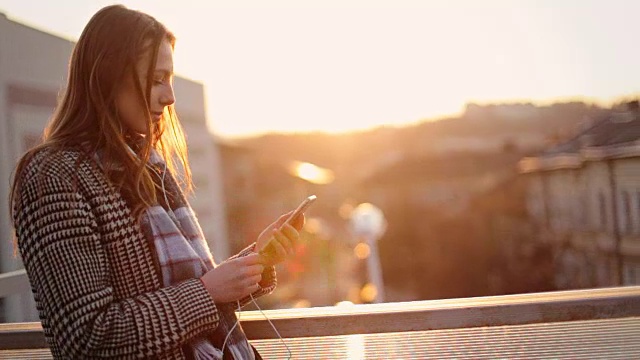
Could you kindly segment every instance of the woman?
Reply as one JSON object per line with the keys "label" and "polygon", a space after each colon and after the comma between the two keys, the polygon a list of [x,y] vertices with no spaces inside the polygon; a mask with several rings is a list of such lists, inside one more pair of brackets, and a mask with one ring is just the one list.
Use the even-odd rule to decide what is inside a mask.
{"label": "woman", "polygon": [[[190,189],[190,175],[184,137],[173,109],[174,97],[172,84],[174,36],[151,16],[119,6],[109,6],[96,13],[86,26],[71,56],[67,88],[44,136],[44,142],[27,153],[18,164],[11,195],[11,207],[18,245],[32,288],[46,338],[55,359],[87,358],[221,359],[248,359],[259,358],[236,323],[234,310],[257,297],[272,292],[276,283],[274,265],[292,254],[304,217],[286,224],[286,214],[265,229],[254,244],[223,263],[215,265],[197,221],[180,188]],[[270,243],[268,255],[258,255]]]}

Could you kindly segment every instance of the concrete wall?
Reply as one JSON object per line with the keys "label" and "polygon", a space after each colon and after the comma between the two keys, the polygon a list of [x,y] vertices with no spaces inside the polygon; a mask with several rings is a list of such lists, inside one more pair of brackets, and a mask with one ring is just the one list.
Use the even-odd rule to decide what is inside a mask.
{"label": "concrete wall", "polygon": [[[0,210],[0,272],[15,270],[22,267],[20,260],[13,256],[13,247],[12,243],[13,233],[8,214],[7,202],[10,185],[10,180],[16,161],[29,141],[39,137],[39,133],[51,114],[58,90],[65,80],[68,59],[73,43],[11,21],[0,15],[0,147],[2,156],[0,158],[0,198],[2,202]],[[4,298],[4,319],[9,322],[37,320],[37,314],[34,310],[34,303],[30,293],[26,293]]]}

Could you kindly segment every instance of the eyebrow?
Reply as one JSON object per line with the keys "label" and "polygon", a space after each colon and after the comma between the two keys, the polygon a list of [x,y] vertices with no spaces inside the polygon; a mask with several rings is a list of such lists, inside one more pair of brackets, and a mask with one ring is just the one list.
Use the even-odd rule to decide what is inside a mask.
{"label": "eyebrow", "polygon": [[154,74],[161,73],[162,75],[166,75],[173,76],[174,74],[173,70],[165,69],[155,69],[154,72]]}

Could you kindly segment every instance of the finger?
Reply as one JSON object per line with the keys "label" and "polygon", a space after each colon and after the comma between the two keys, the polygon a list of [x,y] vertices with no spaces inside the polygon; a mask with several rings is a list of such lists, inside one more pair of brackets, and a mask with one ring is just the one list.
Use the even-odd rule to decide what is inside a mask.
{"label": "finger", "polygon": [[257,253],[251,253],[247,255],[236,259],[243,265],[253,265],[260,264],[261,256]]}
{"label": "finger", "polygon": [[298,241],[298,232],[290,225],[286,225],[290,228],[286,229],[283,229],[279,231],[281,237],[278,239],[289,255],[293,255],[296,246]]}
{"label": "finger", "polygon": [[294,218],[290,223],[296,230],[300,231],[303,227],[306,219],[304,214],[300,214],[300,215]]}
{"label": "finger", "polygon": [[262,276],[263,275],[259,274],[255,276],[254,276],[249,280],[251,280],[253,284],[258,284],[261,280],[262,282]]}
{"label": "finger", "polygon": [[274,231],[274,237],[280,244],[289,255],[293,254],[293,244],[287,236],[281,231]]}
{"label": "finger", "polygon": [[281,229],[281,231],[291,242],[293,246],[298,240],[300,236],[299,232],[297,230],[294,226],[287,224],[285,224]]}
{"label": "finger", "polygon": [[[259,256],[261,256],[258,261],[260,263],[264,264],[265,256],[267,256],[272,253],[273,253],[273,245],[272,243],[276,241],[273,235],[271,235],[268,240],[266,244],[258,253]],[[270,231],[271,234],[276,230],[272,229]]]}
{"label": "finger", "polygon": [[242,280],[241,284],[246,288],[250,288],[254,286],[254,285],[258,283],[262,280],[262,276],[260,275],[253,275]]}
{"label": "finger", "polygon": [[287,256],[287,252],[286,250],[281,243],[277,240],[278,241],[272,241],[271,244],[273,251],[273,252],[275,256],[271,259],[279,260],[283,259]]}
{"label": "finger", "polygon": [[268,253],[265,251],[266,249],[259,253],[260,258],[259,263],[260,265],[267,266],[268,262]]}
{"label": "finger", "polygon": [[259,264],[255,265],[252,265],[248,267],[247,267],[245,272],[246,276],[254,276],[262,274],[262,273],[264,270],[264,269],[263,265]]}
{"label": "finger", "polygon": [[300,234],[293,226],[289,225],[287,225],[282,229],[282,233],[287,237],[291,244],[292,250],[292,252],[296,252],[295,251],[300,244]]}

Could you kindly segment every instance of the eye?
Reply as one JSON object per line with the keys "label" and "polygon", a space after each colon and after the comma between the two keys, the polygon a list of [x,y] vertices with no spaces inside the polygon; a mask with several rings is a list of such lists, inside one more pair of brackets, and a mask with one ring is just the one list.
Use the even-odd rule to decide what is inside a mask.
{"label": "eye", "polygon": [[165,71],[156,71],[152,76],[151,81],[153,86],[160,86],[171,85],[173,82],[173,75],[171,72]]}
{"label": "eye", "polygon": [[167,80],[166,77],[162,77],[160,78],[155,78],[153,79],[153,83],[159,85],[163,85],[166,81]]}

